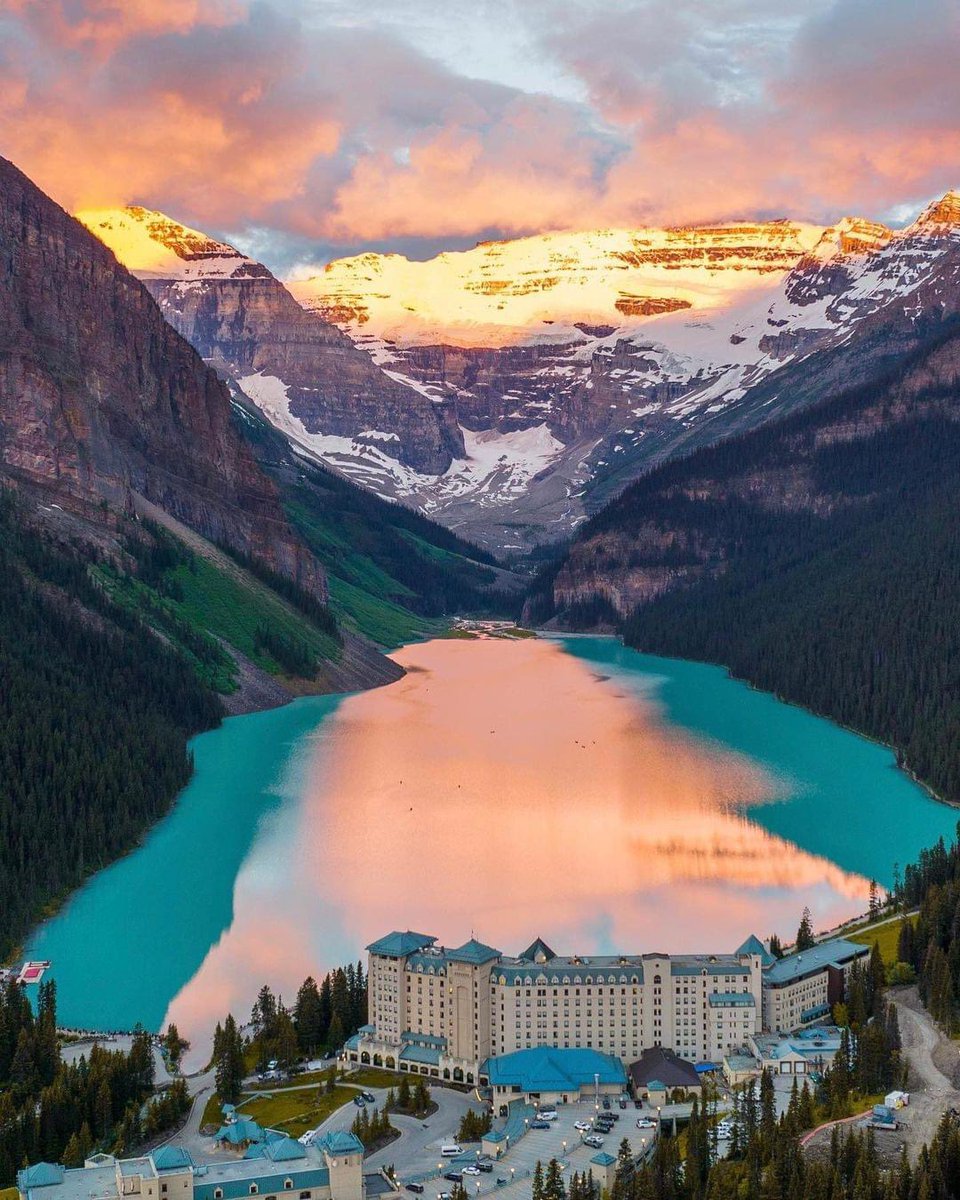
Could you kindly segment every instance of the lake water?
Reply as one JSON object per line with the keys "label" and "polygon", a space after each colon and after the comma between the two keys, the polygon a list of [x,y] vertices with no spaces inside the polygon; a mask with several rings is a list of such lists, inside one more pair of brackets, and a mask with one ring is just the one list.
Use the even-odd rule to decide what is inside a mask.
{"label": "lake water", "polygon": [[104,1029],[177,1024],[203,1060],[211,1028],[229,1011],[246,1018],[259,985],[267,981],[290,1002],[303,978],[362,956],[365,943],[394,928],[415,928],[457,945],[472,934],[513,954],[541,934],[559,952],[732,951],[748,934],[792,936],[805,903],[820,929],[865,910],[869,878],[890,886],[895,870],[956,826],[957,812],[932,800],[898,770],[889,751],[732,680],[720,668],[636,654],[609,637],[524,640],[432,641],[396,653],[409,674],[390,687],[350,696],[303,699],[275,711],[230,719],[192,742],[197,771],[172,812],[133,854],[98,874],[30,940],[28,957],[53,959],[61,1018],[67,1024]]}

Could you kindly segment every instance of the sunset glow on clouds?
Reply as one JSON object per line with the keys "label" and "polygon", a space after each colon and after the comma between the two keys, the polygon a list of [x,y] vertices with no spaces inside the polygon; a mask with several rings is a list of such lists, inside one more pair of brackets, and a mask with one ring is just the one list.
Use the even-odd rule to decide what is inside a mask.
{"label": "sunset glow on clouds", "polygon": [[960,5],[951,0],[606,0],[238,0],[0,0],[0,149],[69,209],[141,203],[245,244],[276,268],[372,245],[425,252],[486,237],[556,229],[778,216],[831,220],[847,213],[894,219],[960,181]]}

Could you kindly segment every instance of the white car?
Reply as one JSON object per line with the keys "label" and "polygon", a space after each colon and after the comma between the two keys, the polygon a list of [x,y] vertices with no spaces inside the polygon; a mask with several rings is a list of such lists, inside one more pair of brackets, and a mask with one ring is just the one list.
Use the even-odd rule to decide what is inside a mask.
{"label": "white car", "polygon": [[589,1132],[592,1127],[590,1122],[586,1121],[577,1121],[574,1125],[575,1129],[580,1132]]}
{"label": "white car", "polygon": [[656,1127],[656,1122],[649,1118],[642,1117],[637,1120],[636,1125],[637,1129],[648,1129]]}
{"label": "white car", "polygon": [[584,1138],[583,1140],[585,1144],[595,1149],[601,1149],[604,1143],[602,1138],[596,1135],[592,1135]]}
{"label": "white car", "polygon": [[461,1172],[463,1175],[478,1176],[481,1174],[479,1167],[472,1165],[468,1165],[461,1168]]}
{"label": "white car", "polygon": [[542,1111],[538,1113],[538,1119],[551,1122],[558,1120],[558,1114],[553,1111],[546,1112]]}

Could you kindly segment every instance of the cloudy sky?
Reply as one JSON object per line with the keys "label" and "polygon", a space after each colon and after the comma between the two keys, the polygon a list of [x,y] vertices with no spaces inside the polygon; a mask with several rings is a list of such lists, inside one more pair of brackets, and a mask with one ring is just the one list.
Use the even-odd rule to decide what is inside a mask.
{"label": "cloudy sky", "polygon": [[423,255],[483,239],[553,229],[787,216],[829,221],[849,212],[897,222],[960,181],[960,2],[956,0],[69,0],[0,0],[0,149],[67,208],[141,203],[238,242],[278,270],[370,247]]}

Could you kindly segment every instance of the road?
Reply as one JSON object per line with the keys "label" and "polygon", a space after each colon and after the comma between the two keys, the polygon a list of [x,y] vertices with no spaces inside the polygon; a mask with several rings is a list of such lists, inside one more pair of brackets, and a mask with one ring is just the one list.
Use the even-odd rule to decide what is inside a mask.
{"label": "road", "polygon": [[[896,1008],[900,1026],[902,1046],[910,1068],[908,1084],[911,1096],[909,1108],[903,1110],[904,1126],[904,1140],[912,1159],[917,1155],[921,1146],[930,1141],[944,1112],[950,1108],[960,1108],[960,1091],[953,1081],[960,1066],[960,1054],[956,1045],[942,1034],[921,1004],[915,986],[890,993],[889,998]],[[948,1077],[944,1070],[951,1070],[953,1077]]]}

